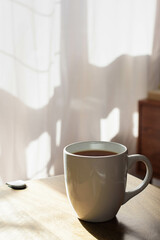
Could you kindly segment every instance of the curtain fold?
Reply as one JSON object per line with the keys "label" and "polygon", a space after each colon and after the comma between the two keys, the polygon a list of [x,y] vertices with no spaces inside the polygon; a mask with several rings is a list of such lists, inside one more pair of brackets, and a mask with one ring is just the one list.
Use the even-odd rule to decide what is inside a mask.
{"label": "curtain fold", "polygon": [[123,0],[119,1],[113,0],[87,0],[33,0],[0,0],[0,177],[2,182],[18,179],[27,179],[45,177],[63,173],[63,147],[71,142],[89,140],[97,140],[116,141],[126,145],[130,153],[136,152],[136,147],[138,124],[138,115],[137,110],[138,100],[146,97],[148,90],[157,88],[160,82],[159,78],[160,74],[159,61],[160,55],[159,26],[160,22],[159,1],[153,0]]}

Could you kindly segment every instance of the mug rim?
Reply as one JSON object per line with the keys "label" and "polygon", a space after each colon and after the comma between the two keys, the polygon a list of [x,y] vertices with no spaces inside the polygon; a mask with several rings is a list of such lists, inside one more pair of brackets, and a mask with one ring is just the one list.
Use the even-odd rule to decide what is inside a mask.
{"label": "mug rim", "polygon": [[[107,141],[100,141],[102,140],[96,141],[92,140],[90,141],[80,141],[71,143],[65,146],[63,151],[68,155],[74,156],[82,158],[105,158],[118,156],[128,152],[128,150],[126,146],[122,144],[117,142]],[[119,153],[117,153],[113,155],[100,156],[96,156],[80,155],[76,154],[69,151],[68,148],[69,148],[75,145],[82,144],[87,144],[85,143],[95,144],[99,143],[99,144],[103,143],[101,144],[107,144],[116,145],[122,147],[124,150]]]}

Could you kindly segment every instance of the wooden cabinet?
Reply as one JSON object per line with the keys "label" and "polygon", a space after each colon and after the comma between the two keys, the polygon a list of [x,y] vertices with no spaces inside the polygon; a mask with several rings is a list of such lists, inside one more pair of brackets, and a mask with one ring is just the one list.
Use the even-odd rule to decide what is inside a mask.
{"label": "wooden cabinet", "polygon": [[[152,164],[153,170],[153,177],[158,178],[160,179],[160,101],[146,99],[144,100],[140,100],[139,103],[139,128],[138,149],[138,153],[140,153],[148,157],[150,160]],[[141,172],[145,171],[144,165],[139,163],[137,167],[139,172]]]}

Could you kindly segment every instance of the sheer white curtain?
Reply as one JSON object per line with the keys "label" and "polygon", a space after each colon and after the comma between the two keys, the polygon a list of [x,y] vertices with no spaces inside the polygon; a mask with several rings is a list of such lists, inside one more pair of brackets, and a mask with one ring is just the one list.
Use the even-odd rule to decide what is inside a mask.
{"label": "sheer white curtain", "polygon": [[138,122],[137,107],[137,101],[145,97],[149,89],[157,88],[159,81],[159,71],[160,44],[158,30],[159,25],[158,0],[123,0],[119,1],[115,0],[27,0],[0,0],[0,177],[2,182],[17,179],[26,179],[49,176],[63,172],[62,150],[65,145],[75,141],[90,140],[97,140],[118,141],[126,145],[131,153],[136,150],[137,127]]}

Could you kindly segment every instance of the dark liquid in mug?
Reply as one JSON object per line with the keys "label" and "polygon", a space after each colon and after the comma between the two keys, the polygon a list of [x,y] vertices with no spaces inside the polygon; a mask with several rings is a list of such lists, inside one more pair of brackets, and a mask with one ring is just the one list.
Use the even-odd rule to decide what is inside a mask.
{"label": "dark liquid in mug", "polygon": [[74,154],[84,156],[106,156],[115,155],[118,153],[104,150],[86,150],[84,151],[75,152]]}

